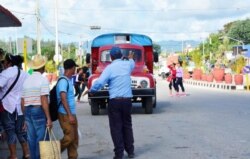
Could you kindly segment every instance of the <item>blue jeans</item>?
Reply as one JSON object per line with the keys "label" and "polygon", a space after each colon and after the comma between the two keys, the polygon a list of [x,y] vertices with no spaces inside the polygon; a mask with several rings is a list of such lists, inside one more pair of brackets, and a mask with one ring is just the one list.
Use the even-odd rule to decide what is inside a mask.
{"label": "blue jeans", "polygon": [[40,159],[39,142],[40,141],[44,140],[45,133],[46,129],[46,123],[47,123],[45,114],[42,108],[42,106],[38,107],[39,106],[31,106],[33,105],[25,107],[25,119],[27,124],[28,136],[28,141],[30,152],[31,159]]}
{"label": "blue jeans", "polygon": [[17,137],[20,143],[24,143],[27,142],[27,132],[23,129],[24,121],[24,116],[22,115],[18,116],[16,112],[10,113],[9,112],[5,110],[5,111],[0,113],[0,114],[2,125],[7,135],[7,140],[8,144],[15,144],[17,143]]}

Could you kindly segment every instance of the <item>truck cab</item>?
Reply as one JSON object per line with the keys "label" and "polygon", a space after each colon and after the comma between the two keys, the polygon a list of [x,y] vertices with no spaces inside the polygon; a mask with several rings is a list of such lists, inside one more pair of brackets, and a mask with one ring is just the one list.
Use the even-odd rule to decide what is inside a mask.
{"label": "truck cab", "polygon": [[[158,56],[158,54],[153,52],[153,47],[152,40],[148,36],[137,34],[132,34],[117,33],[113,34],[107,34],[101,35],[95,38],[92,43],[91,50],[92,75],[89,77],[88,84],[89,89],[93,84],[99,77],[103,71],[111,62],[110,52],[111,48],[115,45],[120,47],[122,53],[124,58],[126,59],[130,51],[134,52],[135,67],[131,74],[131,86],[132,90],[133,98],[131,99],[133,103],[141,103],[143,108],[145,109],[145,113],[150,114],[153,112],[153,109],[156,105],[156,82],[153,76],[153,63],[155,58],[155,63],[158,58],[153,56]],[[88,97],[92,115],[98,115],[101,108],[105,109],[107,105],[109,100],[108,85],[106,84],[102,89],[95,93],[91,96],[89,95]]]}

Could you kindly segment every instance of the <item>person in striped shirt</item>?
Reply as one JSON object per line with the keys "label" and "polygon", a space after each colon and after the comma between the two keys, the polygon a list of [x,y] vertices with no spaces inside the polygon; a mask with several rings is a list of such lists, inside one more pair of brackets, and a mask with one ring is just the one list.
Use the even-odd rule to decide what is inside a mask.
{"label": "person in striped shirt", "polygon": [[30,68],[34,70],[32,74],[24,81],[23,86],[21,102],[23,112],[24,112],[26,122],[28,131],[28,141],[30,150],[30,154],[32,159],[40,159],[39,145],[39,141],[43,140],[45,135],[46,129],[46,127],[51,128],[52,126],[52,122],[49,113],[48,101],[49,89],[49,82],[42,74],[45,70],[46,58],[41,55],[37,54],[38,55],[35,55],[33,60],[28,64]]}

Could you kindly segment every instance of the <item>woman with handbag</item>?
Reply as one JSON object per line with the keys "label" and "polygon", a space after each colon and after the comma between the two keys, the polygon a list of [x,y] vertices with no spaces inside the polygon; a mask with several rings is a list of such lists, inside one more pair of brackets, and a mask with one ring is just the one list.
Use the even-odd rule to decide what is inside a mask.
{"label": "woman with handbag", "polygon": [[0,92],[1,96],[0,97],[1,101],[0,108],[0,118],[7,136],[7,140],[8,146],[10,153],[9,159],[17,159],[16,145],[17,139],[18,139],[22,147],[23,153],[23,158],[29,158],[29,154],[27,140],[27,130],[26,132],[24,117],[21,108],[21,92],[24,80],[27,78],[28,74],[23,71],[19,68],[23,62],[23,58],[20,55],[14,56],[10,54],[6,54],[3,63],[4,69],[0,75]]}

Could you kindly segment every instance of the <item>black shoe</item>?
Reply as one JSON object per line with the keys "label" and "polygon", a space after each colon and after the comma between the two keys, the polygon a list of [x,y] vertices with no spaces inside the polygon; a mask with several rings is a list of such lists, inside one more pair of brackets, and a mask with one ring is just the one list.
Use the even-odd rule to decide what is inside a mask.
{"label": "black shoe", "polygon": [[135,154],[133,153],[129,154],[128,153],[128,158],[134,158],[135,156]]}
{"label": "black shoe", "polygon": [[123,157],[120,157],[114,156],[113,159],[123,159]]}

